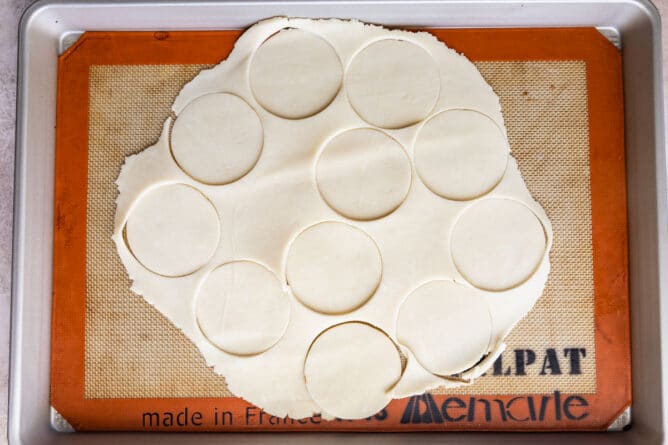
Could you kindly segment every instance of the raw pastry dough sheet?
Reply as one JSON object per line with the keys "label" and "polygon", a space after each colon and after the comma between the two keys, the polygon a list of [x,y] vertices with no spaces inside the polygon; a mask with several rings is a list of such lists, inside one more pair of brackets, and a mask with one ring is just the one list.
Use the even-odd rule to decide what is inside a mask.
{"label": "raw pastry dough sheet", "polygon": [[[275,416],[301,419],[320,414],[325,418],[356,419],[374,414],[357,408],[369,402],[420,395],[432,388],[460,386],[464,383],[438,376],[464,373],[484,357],[506,347],[502,341],[542,294],[548,276],[552,229],[542,207],[531,197],[507,143],[499,99],[470,61],[428,33],[393,30],[357,21],[276,17],[258,22],[240,35],[230,56],[210,70],[204,70],[182,88],[172,107],[178,117],[168,119],[158,142],[127,158],[116,181],[118,192],[113,237],[120,258],[132,282],[131,289],[159,311],[190,339],[233,394]],[[362,391],[349,391],[349,405],[329,408],[330,396],[319,402],[309,389],[319,373],[305,376],[305,364],[318,334],[348,320],[368,323],[383,331],[408,359],[400,380]],[[289,67],[304,66],[305,73],[296,73],[296,98],[317,96],[312,83],[327,77],[332,67],[311,73],[312,61],[324,54],[347,68],[339,91],[323,110],[307,119],[285,119],[268,112],[257,102],[252,74],[272,77],[277,68],[253,71],[260,58],[278,61],[295,57],[296,47],[314,40],[323,47],[289,63]],[[443,313],[437,338],[449,338],[435,348],[423,348],[421,356],[415,353],[421,337],[428,337],[419,320],[401,326],[414,335],[413,346],[403,345],[396,332],[403,301],[416,288],[435,279],[465,283],[482,302],[477,310],[490,315],[472,318],[456,303],[443,309],[427,308],[428,313]],[[490,184],[460,201],[445,199],[427,188],[417,175],[449,176],[453,155],[429,162],[441,170],[437,175],[412,162],[424,142],[425,126],[434,114],[456,122],[453,129],[439,124],[436,139],[455,143],[458,160],[473,161],[476,169],[438,191],[458,193],[462,184],[479,183],[484,170],[501,170]],[[210,184],[195,180],[173,161],[180,146],[179,165],[200,158],[232,173],[249,149],[235,145],[246,130],[249,115],[259,122],[264,136],[261,156],[249,173],[231,184]],[[263,265],[282,285],[287,295],[249,304],[237,313],[224,295],[240,296],[240,302],[264,293],[258,280],[237,275],[225,285],[207,286],[214,267],[246,259]],[[348,308],[318,310],[316,302],[303,303],[323,289],[334,291],[324,302],[360,294],[361,299]],[[208,236],[204,196],[209,200],[220,220],[220,242]],[[295,85],[280,81],[284,71],[264,99],[272,102]],[[341,343],[353,366],[364,352],[364,341],[354,344]],[[421,364],[428,356],[450,356],[449,366],[426,370]],[[418,123],[393,130],[367,127],[371,116],[393,121],[388,125]],[[374,360],[376,376],[399,362],[399,356],[384,355],[388,361]],[[471,152],[470,146],[486,146],[504,155],[498,158]],[[335,200],[326,190],[328,169],[340,194]],[[221,346],[236,337],[248,346],[242,351]],[[329,375],[340,380],[321,384],[329,388],[350,380],[342,372]],[[229,153],[226,161],[208,156],[207,144],[215,145],[217,154]],[[276,311],[275,323],[250,321]],[[339,147],[353,147],[357,160],[342,155]],[[189,138],[176,137],[177,130],[194,126]],[[225,96],[242,105],[235,114],[227,115],[234,101],[221,101]],[[461,327],[446,320],[445,316],[469,320]],[[248,339],[264,337],[274,340],[250,346]],[[272,50],[273,40],[298,34]],[[356,71],[358,64],[370,72],[361,77]],[[385,204],[366,216],[360,213],[374,209],[374,204]],[[278,314],[290,313],[286,325]],[[239,133],[221,134],[229,126]],[[428,73],[426,80],[410,73]],[[197,247],[215,246],[215,253]],[[243,286],[230,292],[232,282]],[[487,344],[478,344],[481,333]],[[175,276],[174,271],[193,271]],[[496,139],[487,141],[490,130]],[[228,331],[227,324],[240,325]]]}
{"label": "raw pastry dough sheet", "polygon": [[[507,339],[508,348],[502,355],[504,375],[482,375],[472,387],[431,391],[438,409],[452,396],[468,404],[470,396],[508,402],[514,397],[552,397],[559,390],[562,400],[573,395],[586,400],[588,415],[582,420],[556,419],[552,412],[536,422],[504,422],[496,411],[487,422],[482,408],[475,422],[401,422],[410,409],[424,412],[428,402],[409,399],[392,402],[383,420],[321,423],[272,422],[256,413],[247,403],[231,397],[223,379],[207,368],[198,351],[172,324],[129,290],[129,283],[108,236],[113,227],[115,179],[125,156],[139,151],[156,140],[176,94],[200,70],[225,57],[239,32],[189,33],[89,33],[61,58],[56,198],[52,403],[77,429],[274,430],[279,429],[378,430],[510,429],[603,429],[630,401],[625,243],[624,170],[619,53],[594,30],[499,30],[433,31],[439,38],[471,59],[500,97],[511,146],[531,194],[542,204],[553,224],[552,272],[544,296]],[[143,412],[177,412],[185,407],[203,412],[205,426],[168,427],[142,424]],[[573,374],[564,349],[585,349],[587,357],[580,357],[580,374]],[[557,356],[562,374],[540,374],[551,349]],[[234,424],[215,425],[213,411],[234,411]],[[87,98],[88,107],[71,107],[82,95]],[[516,405],[513,412],[520,417],[527,407]],[[523,376],[518,367],[518,357],[525,361]]]}

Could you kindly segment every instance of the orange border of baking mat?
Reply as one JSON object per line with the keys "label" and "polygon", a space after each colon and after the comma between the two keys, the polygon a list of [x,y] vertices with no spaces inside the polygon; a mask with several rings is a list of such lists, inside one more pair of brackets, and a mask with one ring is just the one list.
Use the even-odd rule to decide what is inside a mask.
{"label": "orange border of baking mat", "polygon": [[[51,390],[52,405],[78,430],[275,431],[335,431],[552,430],[604,430],[631,402],[628,289],[627,238],[623,103],[620,52],[593,28],[566,29],[510,29],[428,30],[440,39],[472,60],[584,60],[586,64],[588,99],[595,297],[595,337],[597,364],[597,395],[554,394],[529,396],[493,396],[472,405],[470,396],[435,395],[392,401],[384,412],[385,419],[325,422],[318,418],[297,421],[263,417],[241,398],[84,399],[84,365],[86,286],[86,230],[88,119],[88,74],[90,65],[177,64],[215,64],[228,55],[241,31],[179,32],[87,32],[59,59],[56,142]],[[142,427],[142,412],[177,412],[186,406],[191,414],[198,410],[209,420],[215,408],[234,411],[233,425],[215,426],[209,421],[203,426]],[[488,402],[494,417],[488,422],[478,413],[471,422],[467,416],[470,409],[484,411]],[[256,415],[247,420],[247,408]]]}

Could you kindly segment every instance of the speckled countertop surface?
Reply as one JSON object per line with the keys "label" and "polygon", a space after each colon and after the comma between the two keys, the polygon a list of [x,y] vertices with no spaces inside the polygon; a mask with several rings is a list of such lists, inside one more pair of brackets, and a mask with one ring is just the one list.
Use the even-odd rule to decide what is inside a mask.
{"label": "speckled countertop surface", "polygon": [[0,433],[0,445],[7,442],[6,428],[7,424],[9,337],[10,303],[13,191],[14,151],[15,102],[16,91],[17,25],[23,10],[33,1],[29,0],[0,0]]}
{"label": "speckled countertop surface", "polygon": [[[33,0],[0,0],[0,434],[0,444],[5,444],[7,440],[6,430],[7,422],[9,334],[11,271],[12,221],[13,193],[14,147],[17,40],[17,28],[19,19],[22,13]],[[668,57],[667,20],[663,21],[662,27],[664,78],[664,104],[668,95],[668,82],[667,67]],[[668,0],[654,0],[663,17],[668,13]]]}

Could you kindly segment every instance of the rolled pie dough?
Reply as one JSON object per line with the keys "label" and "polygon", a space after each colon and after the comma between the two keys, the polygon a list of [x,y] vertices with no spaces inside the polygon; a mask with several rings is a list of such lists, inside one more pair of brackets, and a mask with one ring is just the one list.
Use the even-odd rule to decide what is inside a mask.
{"label": "rolled pie dough", "polygon": [[184,171],[200,182],[214,184],[223,184],[237,180],[248,172],[258,160],[263,143],[263,129],[259,118],[254,110],[241,98],[232,94],[222,93],[215,93],[202,96],[190,103],[180,114],[175,121],[171,134],[171,148],[175,160]]}
{"label": "rolled pie dough", "polygon": [[127,244],[137,259],[149,270],[158,274],[173,277],[190,274],[206,263],[215,252],[219,237],[219,223],[218,216],[212,203],[198,190],[189,186],[177,183],[159,186],[146,190],[133,209],[125,225],[125,232]]}
{"label": "rolled pie dough", "polygon": [[249,261],[235,261],[223,265],[213,270],[203,281],[195,303],[196,316],[199,327],[208,340],[222,350],[237,355],[249,355],[261,353],[275,344],[283,335],[289,321],[290,306],[287,295],[276,276],[262,265]]}
{"label": "rolled pie dough", "polygon": [[347,313],[364,304],[373,294],[381,281],[382,269],[382,260],[377,246],[371,238],[361,230],[343,222],[323,222],[308,228],[298,235],[289,248],[286,266],[286,279],[294,296],[307,306],[316,311],[328,314]]}
{"label": "rolled pie dough", "polygon": [[342,132],[326,143],[316,165],[316,181],[323,198],[334,210],[351,219],[366,220],[377,219],[390,213],[400,205],[408,194],[411,181],[411,169],[410,160],[401,145],[395,140],[381,131],[369,128],[357,128]]}
{"label": "rolled pie dough", "polygon": [[377,414],[391,399],[391,389],[401,376],[401,362],[398,350],[385,333],[374,327],[361,322],[348,322],[328,328],[315,339],[308,352],[304,367],[305,381],[310,394],[319,405],[326,408],[325,415],[332,415],[342,418],[364,418]]}
{"label": "rolled pie dough", "polygon": [[[158,143],[126,159],[117,181],[118,195],[113,238],[134,290],[179,328],[198,347],[209,366],[225,377],[229,390],[275,416],[363,418],[374,414],[392,400],[441,386],[452,387],[469,383],[486,371],[505,347],[503,340],[539,297],[547,280],[552,232],[547,216],[528,191],[510,151],[498,98],[472,63],[428,34],[388,29],[355,21],[276,18],[255,24],[240,37],[228,58],[212,69],[202,71],[179,92]],[[408,360],[402,369],[401,354]]]}

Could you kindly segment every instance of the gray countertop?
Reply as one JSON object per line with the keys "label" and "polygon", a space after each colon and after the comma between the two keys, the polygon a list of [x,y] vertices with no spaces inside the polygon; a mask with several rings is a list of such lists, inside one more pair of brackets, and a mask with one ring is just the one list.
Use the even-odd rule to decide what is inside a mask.
{"label": "gray countertop", "polygon": [[[13,192],[14,146],[15,104],[17,44],[17,29],[18,21],[22,13],[33,0],[0,0],[0,433],[0,444],[6,443],[7,408],[8,390],[9,332],[11,272],[12,220]],[[668,90],[668,72],[666,68],[668,59],[667,20],[662,23],[663,34],[664,104]],[[668,0],[654,0],[663,17],[668,9]]]}
{"label": "gray countertop", "polygon": [[8,383],[9,339],[12,227],[13,188],[15,107],[17,42],[17,25],[21,14],[32,0],[0,0],[0,433],[0,445],[7,442],[6,432],[7,418]]}

